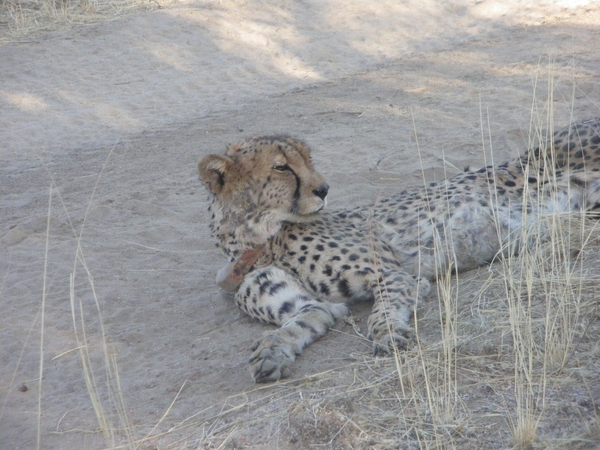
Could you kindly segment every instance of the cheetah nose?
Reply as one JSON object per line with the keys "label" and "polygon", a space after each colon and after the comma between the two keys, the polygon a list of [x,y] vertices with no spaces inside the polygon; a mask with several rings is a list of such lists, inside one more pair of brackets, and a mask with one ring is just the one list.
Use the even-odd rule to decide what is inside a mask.
{"label": "cheetah nose", "polygon": [[313,189],[313,194],[322,199],[323,200],[324,200],[328,193],[329,187],[331,187],[327,184],[324,184],[318,188],[314,190]]}

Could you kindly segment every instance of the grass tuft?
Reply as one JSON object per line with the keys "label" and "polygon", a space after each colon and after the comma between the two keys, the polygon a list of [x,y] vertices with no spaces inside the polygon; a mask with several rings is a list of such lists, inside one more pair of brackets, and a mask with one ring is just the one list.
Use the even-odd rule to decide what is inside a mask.
{"label": "grass tuft", "polygon": [[5,0],[0,3],[0,22],[6,25],[0,35],[0,45],[27,37],[43,31],[49,31],[118,18],[125,15],[142,10],[156,10],[173,3],[177,0]]}

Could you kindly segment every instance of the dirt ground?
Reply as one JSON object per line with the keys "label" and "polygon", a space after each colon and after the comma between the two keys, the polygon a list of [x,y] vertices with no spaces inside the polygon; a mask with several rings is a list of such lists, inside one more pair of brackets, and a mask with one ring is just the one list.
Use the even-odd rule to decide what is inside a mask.
{"label": "dirt ground", "polygon": [[[516,155],[529,147],[531,124],[551,116],[558,127],[600,114],[600,1],[477,0],[381,2],[311,1],[220,1],[189,2],[92,25],[34,35],[0,47],[1,158],[0,269],[0,447],[4,449],[195,448],[362,448],[419,448],[419,436],[379,439],[375,432],[347,434],[350,414],[362,400],[349,394],[361,379],[378,380],[393,373],[394,365],[370,356],[370,345],[347,323],[342,323],[298,359],[289,382],[255,386],[245,366],[250,346],[266,327],[245,317],[215,285],[215,273],[225,262],[208,233],[205,192],[196,175],[196,162],[204,155],[223,152],[226,144],[255,134],[288,133],[303,139],[312,146],[314,163],[330,184],[329,209],[371,203],[385,186],[400,189],[422,182],[422,165],[428,181],[450,176],[466,166],[482,165],[491,152],[496,162]],[[500,409],[491,421],[474,429],[472,448],[510,448],[510,431]],[[567,437],[574,426],[598,415],[599,385],[588,385],[590,404],[566,411],[570,426],[543,424],[542,434]],[[365,328],[365,309],[355,309],[356,326]],[[316,417],[298,419],[298,404]],[[327,392],[338,393],[326,414]],[[95,384],[98,402],[90,399]],[[419,308],[427,316],[427,303]]]}

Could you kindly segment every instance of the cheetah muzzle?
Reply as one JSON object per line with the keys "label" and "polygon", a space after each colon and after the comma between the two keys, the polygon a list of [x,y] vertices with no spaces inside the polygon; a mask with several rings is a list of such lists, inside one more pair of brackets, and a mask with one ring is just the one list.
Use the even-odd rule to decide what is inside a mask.
{"label": "cheetah muzzle", "polygon": [[312,166],[309,149],[303,142],[285,135],[253,138],[228,147],[224,155],[209,155],[198,163],[199,174],[209,193],[210,229],[229,262],[218,274],[219,285],[235,293],[235,303],[250,316],[281,328],[267,333],[254,344],[249,362],[252,377],[257,382],[274,381],[289,375],[291,365],[304,348],[323,336],[336,320],[348,314],[347,301],[372,301],[373,307],[368,319],[368,337],[372,340],[374,355],[386,354],[409,346],[413,335],[410,320],[417,302],[429,292],[429,282],[450,267],[463,271],[491,262],[498,254],[517,251],[524,210],[529,221],[549,212],[580,212],[600,210],[600,118],[574,124],[555,133],[548,142],[512,161],[462,173],[451,179],[379,199],[375,205],[343,211],[324,211],[329,187],[322,176]]}

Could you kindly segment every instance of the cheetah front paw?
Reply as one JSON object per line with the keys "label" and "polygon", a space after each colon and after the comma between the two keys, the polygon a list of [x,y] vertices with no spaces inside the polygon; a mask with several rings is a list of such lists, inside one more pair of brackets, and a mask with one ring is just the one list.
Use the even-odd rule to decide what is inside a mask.
{"label": "cheetah front paw", "polygon": [[395,349],[402,350],[406,350],[411,341],[414,339],[414,333],[413,329],[407,326],[397,326],[392,330],[390,330],[386,327],[380,330],[374,330],[369,337],[373,340],[373,356],[383,356],[392,354]]}
{"label": "cheetah front paw", "polygon": [[288,366],[295,361],[295,353],[290,346],[285,344],[281,339],[276,336],[271,334],[266,336],[254,344],[252,348],[253,353],[249,361],[251,375],[256,383],[265,382],[276,381],[282,378],[287,378],[290,374],[290,370]]}

